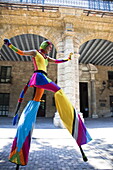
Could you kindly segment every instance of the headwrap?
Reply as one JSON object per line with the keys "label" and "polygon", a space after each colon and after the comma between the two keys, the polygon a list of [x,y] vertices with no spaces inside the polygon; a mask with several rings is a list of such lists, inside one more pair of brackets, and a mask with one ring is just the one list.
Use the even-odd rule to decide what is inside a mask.
{"label": "headwrap", "polygon": [[48,40],[46,40],[42,42],[39,49],[41,49],[45,50],[47,46],[52,45],[52,43]]}

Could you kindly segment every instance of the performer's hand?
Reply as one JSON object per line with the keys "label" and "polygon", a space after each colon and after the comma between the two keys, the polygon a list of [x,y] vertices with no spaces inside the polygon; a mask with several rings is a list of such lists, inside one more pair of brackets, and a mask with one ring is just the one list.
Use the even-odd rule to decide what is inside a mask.
{"label": "performer's hand", "polygon": [[73,53],[70,53],[68,59],[69,60],[73,59],[72,58]]}
{"label": "performer's hand", "polygon": [[11,43],[9,39],[4,39],[4,44],[8,46],[12,44]]}

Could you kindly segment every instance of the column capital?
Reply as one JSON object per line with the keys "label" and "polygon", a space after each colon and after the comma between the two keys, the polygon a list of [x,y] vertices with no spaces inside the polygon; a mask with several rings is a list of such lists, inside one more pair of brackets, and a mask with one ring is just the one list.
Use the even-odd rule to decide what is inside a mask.
{"label": "column capital", "polygon": [[95,81],[95,73],[92,73],[90,70],[91,76],[91,81]]}
{"label": "column capital", "polygon": [[73,23],[68,22],[66,23],[65,24],[65,31],[70,32],[74,32],[74,30]]}
{"label": "column capital", "polygon": [[68,22],[69,23],[65,23],[64,31],[63,36],[63,38],[68,37],[66,36],[74,37],[75,34],[73,24]]}
{"label": "column capital", "polygon": [[65,30],[63,33],[62,38],[65,39],[63,38],[70,36],[68,37],[74,38],[75,34],[75,33],[76,32],[72,31]]}

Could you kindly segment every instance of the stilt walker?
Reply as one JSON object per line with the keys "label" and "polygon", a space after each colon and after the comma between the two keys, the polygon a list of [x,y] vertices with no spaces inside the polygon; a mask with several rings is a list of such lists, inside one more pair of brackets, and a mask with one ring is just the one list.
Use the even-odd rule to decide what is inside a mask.
{"label": "stilt walker", "polygon": [[14,51],[19,54],[25,56],[32,56],[34,67],[34,72],[30,79],[22,91],[20,95],[15,113],[15,117],[14,118],[13,123],[15,126],[18,117],[18,113],[21,103],[28,88],[29,87],[34,87],[35,91],[33,99],[28,102],[22,113],[18,124],[17,131],[16,135],[14,139],[9,157],[9,161],[13,162],[13,163],[17,164],[17,168],[15,169],[19,169],[19,165],[27,165],[31,139],[32,133],[32,132],[36,119],[37,112],[40,104],[40,100],[44,92],[44,90],[48,90],[54,92],[56,107],[63,122],[65,126],[71,134],[76,141],[79,147],[83,157],[83,161],[87,161],[87,158],[84,153],[82,149],[81,145],[85,144],[92,140],[84,124],[81,119],[79,114],[77,114],[76,110],[66,96],[61,88],[57,85],[51,80],[47,77],[47,72],[46,68],[48,64],[48,62],[52,62],[57,64],[65,62],[71,60],[72,53],[70,53],[68,58],[66,59],[59,59],[59,60],[51,58],[48,55],[49,53],[52,49],[52,44],[51,42],[47,40],[43,42],[42,43],[39,50],[22,51],[18,49],[13,45],[11,43],[9,39],[4,39],[4,44],[6,45]]}

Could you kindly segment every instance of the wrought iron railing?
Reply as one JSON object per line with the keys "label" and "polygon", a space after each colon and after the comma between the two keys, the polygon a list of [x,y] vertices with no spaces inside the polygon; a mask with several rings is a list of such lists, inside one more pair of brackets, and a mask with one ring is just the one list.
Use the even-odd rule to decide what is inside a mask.
{"label": "wrought iron railing", "polygon": [[110,1],[104,0],[0,0],[0,2],[14,3],[18,3],[37,4],[45,5],[60,6],[66,6],[80,8],[89,9],[96,10],[109,11],[113,11],[113,0],[108,0]]}

